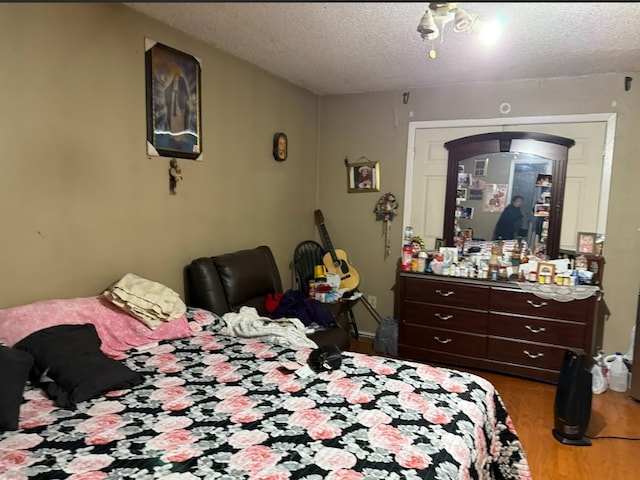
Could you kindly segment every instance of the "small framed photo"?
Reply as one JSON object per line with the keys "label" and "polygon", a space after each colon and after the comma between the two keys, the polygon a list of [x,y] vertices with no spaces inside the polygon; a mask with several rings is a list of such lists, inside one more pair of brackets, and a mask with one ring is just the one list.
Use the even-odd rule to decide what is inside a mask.
{"label": "small framed photo", "polygon": [[274,134],[273,141],[272,152],[273,158],[277,161],[285,161],[288,156],[288,140],[286,134],[283,132],[278,132]]}
{"label": "small framed photo", "polygon": [[592,255],[597,253],[596,247],[597,233],[587,232],[578,232],[577,236],[576,249],[576,254],[590,254]]}
{"label": "small framed photo", "polygon": [[538,174],[536,182],[536,186],[551,186],[552,184],[552,175],[548,174]]}
{"label": "small framed photo", "polygon": [[456,208],[455,215],[457,218],[466,219],[473,219],[474,208],[473,207],[469,207],[457,206]]}
{"label": "small framed photo", "polygon": [[467,200],[467,188],[457,188],[456,200],[465,201]]}
{"label": "small framed photo", "polygon": [[448,264],[457,263],[458,255],[458,247],[440,247],[439,252],[443,257],[443,261]]}
{"label": "small framed photo", "polygon": [[603,249],[604,245],[605,235],[603,234],[598,233],[596,237],[596,255],[602,255],[603,253]]}
{"label": "small framed photo", "polygon": [[469,188],[472,182],[472,174],[468,173],[458,173],[458,188]]}
{"label": "small framed photo", "polygon": [[348,193],[380,192],[380,173],[379,162],[374,162],[368,161],[366,162],[362,162],[347,164],[347,181]]}
{"label": "small framed photo", "polygon": [[147,154],[155,156],[199,160],[202,152],[201,104],[201,65],[198,58],[147,38],[145,43],[146,108],[147,124]]}
{"label": "small framed photo", "polygon": [[549,217],[550,213],[550,204],[537,204],[535,205],[534,206],[534,216],[539,217]]}
{"label": "small framed photo", "polygon": [[439,252],[441,248],[445,246],[445,243],[443,238],[436,238],[435,241],[434,249],[438,251]]}
{"label": "small framed photo", "polygon": [[552,263],[544,262],[538,262],[537,267],[537,277],[544,276],[549,276],[552,280],[555,275],[556,265]]}

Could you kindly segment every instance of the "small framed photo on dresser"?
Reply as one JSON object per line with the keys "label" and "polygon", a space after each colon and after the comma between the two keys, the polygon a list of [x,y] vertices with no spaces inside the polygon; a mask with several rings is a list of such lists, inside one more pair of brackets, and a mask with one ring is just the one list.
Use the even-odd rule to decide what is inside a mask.
{"label": "small framed photo on dresser", "polygon": [[596,245],[597,233],[589,232],[578,232],[577,236],[576,247],[576,254],[587,254],[592,255],[596,254]]}

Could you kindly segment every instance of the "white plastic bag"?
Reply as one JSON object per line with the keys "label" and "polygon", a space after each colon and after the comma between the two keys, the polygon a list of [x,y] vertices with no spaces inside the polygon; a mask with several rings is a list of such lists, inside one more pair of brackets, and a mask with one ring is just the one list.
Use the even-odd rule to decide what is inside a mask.
{"label": "white plastic bag", "polygon": [[605,392],[608,388],[608,384],[607,380],[604,375],[601,366],[596,363],[593,366],[591,370],[592,376],[592,392],[595,394],[600,394]]}

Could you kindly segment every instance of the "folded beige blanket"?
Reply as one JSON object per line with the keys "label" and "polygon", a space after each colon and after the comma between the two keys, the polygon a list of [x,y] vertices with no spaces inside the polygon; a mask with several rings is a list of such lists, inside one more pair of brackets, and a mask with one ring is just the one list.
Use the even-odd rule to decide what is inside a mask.
{"label": "folded beige blanket", "polygon": [[112,303],[130,314],[152,329],[158,328],[162,323],[184,315],[186,311],[186,306],[177,292],[159,283],[145,279],[131,273],[127,273],[120,280],[109,287],[103,292],[103,296]]}

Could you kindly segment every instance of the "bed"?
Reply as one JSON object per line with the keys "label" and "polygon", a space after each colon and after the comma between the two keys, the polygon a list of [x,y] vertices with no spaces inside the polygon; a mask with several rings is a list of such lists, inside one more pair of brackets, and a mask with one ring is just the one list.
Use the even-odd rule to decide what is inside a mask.
{"label": "bed", "polygon": [[488,381],[469,373],[389,358],[345,352],[340,369],[303,377],[292,371],[306,364],[311,348],[297,349],[227,336],[222,318],[204,309],[188,308],[186,314],[191,334],[183,338],[156,342],[130,350],[120,361],[143,376],[143,382],[130,389],[114,391],[77,404],[75,409],[57,408],[41,389],[27,385],[20,411],[19,430],[0,433],[0,478],[10,480],[27,478],[88,480],[101,479],[244,479],[267,480],[294,479],[527,479],[531,477],[523,448],[498,392]]}

